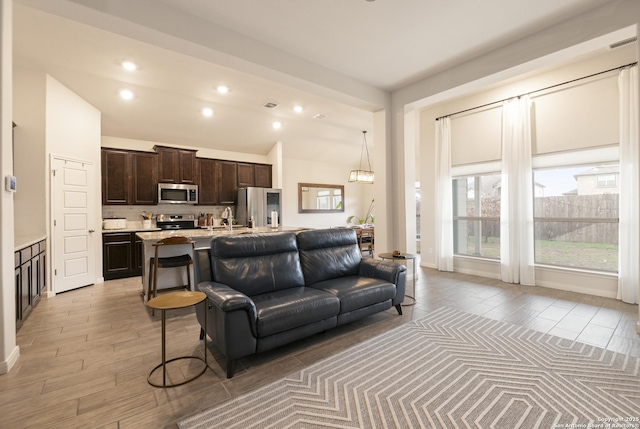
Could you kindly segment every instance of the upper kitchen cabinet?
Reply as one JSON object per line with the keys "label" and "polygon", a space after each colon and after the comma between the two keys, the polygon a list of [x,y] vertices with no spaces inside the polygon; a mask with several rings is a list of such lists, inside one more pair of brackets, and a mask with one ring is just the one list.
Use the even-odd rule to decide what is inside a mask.
{"label": "upper kitchen cabinet", "polygon": [[196,150],[181,149],[155,145],[154,150],[158,153],[159,159],[159,182],[166,183],[177,183],[192,184],[196,183]]}
{"label": "upper kitchen cabinet", "polygon": [[157,203],[158,164],[158,155],[153,153],[139,152],[132,152],[131,157],[132,175],[131,179],[132,193],[132,204],[139,205],[153,205]]}
{"label": "upper kitchen cabinet", "polygon": [[198,199],[200,205],[214,205],[218,204],[219,199],[216,181],[216,167],[217,161],[211,159],[197,158],[196,164],[197,168],[196,168],[198,180]]}
{"label": "upper kitchen cabinet", "polygon": [[102,203],[105,205],[126,205],[131,203],[131,195],[129,183],[131,158],[130,151],[113,149],[102,149],[101,154],[102,184]]}
{"label": "upper kitchen cabinet", "polygon": [[217,202],[223,205],[230,204],[228,205],[235,204],[237,199],[237,190],[238,186],[237,177],[237,169],[238,163],[231,161],[216,161],[216,175],[219,201]]}
{"label": "upper kitchen cabinet", "polygon": [[272,188],[272,169],[271,165],[264,164],[242,163],[237,163],[238,186],[239,188],[248,187],[259,187]]}
{"label": "upper kitchen cabinet", "polygon": [[151,205],[156,204],[156,192],[158,180],[158,155],[154,153],[125,150],[103,148],[101,152],[102,172],[102,205]]}
{"label": "upper kitchen cabinet", "polygon": [[237,165],[238,187],[240,188],[247,187],[251,187],[255,186],[255,168],[254,164],[246,163],[240,163],[240,161]]}
{"label": "upper kitchen cabinet", "polygon": [[272,188],[272,166],[264,164],[255,164],[255,170],[254,174],[255,180],[255,186],[259,187]]}
{"label": "upper kitchen cabinet", "polygon": [[231,205],[235,204],[238,185],[237,184],[237,163],[233,161],[226,161],[201,158],[197,158],[197,166],[199,201],[199,205]]}

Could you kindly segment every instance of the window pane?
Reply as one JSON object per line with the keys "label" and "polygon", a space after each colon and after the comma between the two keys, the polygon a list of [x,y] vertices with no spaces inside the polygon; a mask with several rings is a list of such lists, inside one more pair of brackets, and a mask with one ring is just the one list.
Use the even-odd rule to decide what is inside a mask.
{"label": "window pane", "polygon": [[500,221],[488,220],[483,221],[479,220],[454,220],[454,253],[457,254],[499,259],[500,255]]}
{"label": "window pane", "polygon": [[618,218],[619,196],[618,185],[619,169],[618,165],[594,166],[559,168],[534,172],[534,191],[535,255],[536,263],[559,265],[571,267],[617,272],[618,265]]}
{"label": "window pane", "polygon": [[499,259],[500,255],[499,232],[501,180],[501,174],[489,174],[453,179],[454,253],[456,254]]}
{"label": "window pane", "polygon": [[545,222],[537,221],[535,225],[535,263],[558,265],[579,268],[617,272],[618,268],[618,223],[570,222]]}
{"label": "window pane", "polygon": [[454,216],[493,217],[500,217],[501,174],[493,174],[491,175],[478,176],[455,179],[453,181]]}

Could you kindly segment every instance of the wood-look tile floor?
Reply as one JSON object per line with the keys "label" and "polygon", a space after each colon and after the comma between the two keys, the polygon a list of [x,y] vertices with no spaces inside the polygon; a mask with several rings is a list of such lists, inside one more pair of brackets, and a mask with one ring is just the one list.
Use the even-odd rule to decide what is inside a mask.
{"label": "wood-look tile floor", "polygon": [[[615,300],[542,288],[505,284],[495,280],[420,268],[415,294],[417,305],[404,307],[404,316],[398,316],[394,308],[353,323],[266,353],[240,360],[234,379],[225,379],[225,360],[212,346],[208,358],[212,369],[190,383],[175,388],[163,389],[151,387],[147,382],[148,372],[161,361],[161,317],[158,311],[154,317],[144,304],[140,292],[140,277],[111,281],[42,299],[18,333],[19,360],[8,374],[0,376],[0,428],[176,428],[177,420],[236,396],[332,355],[348,347],[443,306],[454,307],[468,312],[525,326],[548,333],[592,344],[631,355],[640,356],[640,337],[635,332],[639,307]],[[204,349],[199,339],[199,325],[192,308],[167,313],[167,357],[202,354]],[[198,370],[200,361],[185,361],[170,364],[169,377],[173,383]],[[408,282],[408,293],[412,293],[412,283]]]}

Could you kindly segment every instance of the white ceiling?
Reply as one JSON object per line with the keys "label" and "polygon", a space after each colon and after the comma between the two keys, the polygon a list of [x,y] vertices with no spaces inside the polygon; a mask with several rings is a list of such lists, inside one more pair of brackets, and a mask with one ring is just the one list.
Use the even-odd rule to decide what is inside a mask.
{"label": "white ceiling", "polygon": [[[374,0],[325,0],[314,2],[295,0],[134,0],[18,0],[14,8],[14,65],[47,72],[102,112],[102,135],[266,155],[276,141],[282,141],[284,157],[351,164],[359,162],[362,130],[372,131],[372,112],[383,107],[389,92],[603,4],[611,0],[485,0],[481,2],[465,0]],[[127,103],[116,95],[122,87],[134,90],[135,98]],[[136,72],[126,72],[119,64],[126,59],[139,64]],[[229,85],[231,92],[223,96],[213,90],[219,84]],[[199,114],[202,107],[213,107],[215,115],[208,119]],[[261,106],[269,100],[281,104],[273,111]],[[280,120],[284,127],[276,131],[269,126],[273,120]],[[291,110],[295,103],[306,109],[301,115]],[[328,116],[323,121],[310,118],[316,113]]]}

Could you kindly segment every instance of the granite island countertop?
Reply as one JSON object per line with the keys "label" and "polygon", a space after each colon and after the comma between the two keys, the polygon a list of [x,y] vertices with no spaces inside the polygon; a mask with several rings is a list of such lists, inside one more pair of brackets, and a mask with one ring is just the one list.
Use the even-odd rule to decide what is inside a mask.
{"label": "granite island countertop", "polygon": [[307,228],[281,226],[277,228],[267,226],[254,228],[242,227],[236,227],[231,231],[225,228],[213,228],[211,231],[206,228],[194,229],[170,230],[163,230],[148,232],[137,232],[137,236],[144,241],[157,241],[170,236],[184,236],[200,241],[212,238],[216,236],[227,235],[249,234],[256,233],[267,233],[291,231],[292,232],[299,231]]}

